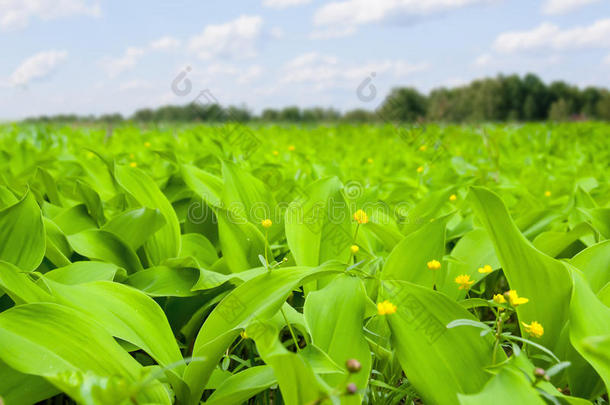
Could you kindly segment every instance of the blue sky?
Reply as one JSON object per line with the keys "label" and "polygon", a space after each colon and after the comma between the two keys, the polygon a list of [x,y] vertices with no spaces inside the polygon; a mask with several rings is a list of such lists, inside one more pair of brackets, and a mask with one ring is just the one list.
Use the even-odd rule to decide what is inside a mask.
{"label": "blue sky", "polygon": [[[138,108],[190,102],[205,90],[222,104],[245,104],[256,112],[264,108],[290,105],[309,106],[332,106],[342,110],[353,108],[375,108],[393,86],[413,86],[425,92],[437,86],[457,86],[479,77],[507,73],[536,72],[546,81],[562,79],[580,86],[594,85],[610,87],[610,0],[343,0],[339,1],[295,0],[206,1],[175,0],[171,2],[94,0],[0,0],[0,120],[59,113],[97,114],[115,112],[130,114]],[[378,94],[371,102],[356,97],[356,88],[369,77]],[[182,71],[191,85],[190,91],[172,91],[172,82]],[[185,81],[177,81],[177,90],[184,89]]]}

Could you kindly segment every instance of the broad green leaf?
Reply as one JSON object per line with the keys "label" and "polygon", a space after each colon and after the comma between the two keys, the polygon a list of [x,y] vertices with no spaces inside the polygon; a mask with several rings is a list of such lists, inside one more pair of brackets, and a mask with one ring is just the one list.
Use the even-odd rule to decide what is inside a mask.
{"label": "broad green leaf", "polygon": [[136,289],[121,284],[108,281],[98,281],[75,285],[66,285],[46,280],[58,303],[76,308],[92,317],[112,335],[134,344],[146,351],[162,365],[166,365],[183,360],[164,313],[155,301]]}
{"label": "broad green leaf", "polygon": [[186,297],[196,295],[192,290],[200,276],[200,269],[186,267],[184,268],[176,268],[165,266],[157,266],[133,273],[128,279],[126,283],[151,296],[156,297],[168,296],[181,297]]}
{"label": "broad green leaf", "polygon": [[81,255],[91,259],[109,262],[123,268],[131,273],[141,270],[142,266],[138,257],[132,249],[114,234],[103,230],[87,230],[67,237],[73,249]]}
{"label": "broad green leaf", "polygon": [[4,400],[7,405],[14,404],[31,405],[51,397],[59,393],[59,390],[40,376],[24,374],[11,368],[0,360],[0,397]]}
{"label": "broad green leaf", "polygon": [[594,229],[587,223],[583,222],[574,227],[574,228],[567,232],[558,232],[554,231],[544,232],[540,234],[534,239],[533,244],[539,250],[552,257],[556,257],[572,244],[576,242],[582,237],[594,233]]}
{"label": "broad green leaf", "polygon": [[289,405],[296,405],[320,402],[329,396],[329,387],[315,374],[312,364],[312,358],[307,359],[304,354],[308,349],[295,353],[289,352],[281,343],[278,338],[279,326],[278,322],[256,320],[245,330],[255,340],[258,351],[265,363],[271,366],[277,379],[282,396],[283,402]]}
{"label": "broad green leaf", "polygon": [[[128,384],[136,384],[140,377],[142,366],[118,345],[115,341],[103,328],[80,312],[74,309],[52,303],[32,303],[18,306],[0,313],[0,358],[12,368],[23,373],[45,377],[58,388],[79,400],[77,388],[68,384],[59,377],[61,373],[77,371],[83,372],[89,371],[100,376],[116,376],[121,378]],[[164,404],[170,404],[169,395],[157,382],[146,387],[136,396],[140,401]]]}
{"label": "broad green leaf", "polygon": [[15,303],[18,304],[30,303],[44,301],[51,301],[52,299],[48,292],[40,287],[31,279],[29,274],[21,271],[21,270],[9,263],[0,261],[0,286]]}
{"label": "broad green leaf", "polygon": [[580,272],[574,268],[572,275],[574,285],[570,307],[570,342],[582,357],[587,360],[604,381],[607,392],[610,388],[610,356],[608,351],[610,335],[610,308],[604,305],[595,295]]}
{"label": "broad green leaf", "polygon": [[192,392],[191,403],[196,404],[201,395],[203,387],[217,363],[226,349],[239,333],[239,330],[244,328],[254,319],[267,319],[277,312],[293,289],[310,279],[329,275],[343,270],[343,265],[329,263],[316,268],[298,267],[274,269],[250,280],[237,287],[220,302],[208,317],[199,332],[193,348],[193,356],[206,358],[205,362],[193,362],[187,366],[184,377]]}
{"label": "broad green leaf", "polygon": [[460,290],[459,285],[454,282],[455,278],[461,275],[469,275],[473,281],[477,282],[487,276],[487,273],[480,273],[478,269],[488,265],[495,269],[499,269],[500,265],[495,253],[493,245],[485,229],[474,229],[463,236],[457,243],[451,252],[451,256],[456,261],[450,261],[447,265],[447,271],[445,281],[439,290],[451,297],[457,299],[463,299],[468,291]]}
{"label": "broad green leaf", "polygon": [[240,372],[226,379],[205,402],[206,405],[239,405],[244,403],[250,398],[260,392],[268,388],[277,382],[273,369],[269,366],[255,366]]}
{"label": "broad green leaf", "polygon": [[182,257],[191,256],[197,260],[200,265],[209,268],[218,260],[218,255],[212,243],[204,236],[200,234],[191,234],[182,234],[182,248],[181,255]]}
{"label": "broad green leaf", "polygon": [[32,194],[28,191],[19,202],[0,211],[0,260],[11,263],[23,270],[28,271],[34,270],[40,265],[45,253],[45,231],[41,211]]}
{"label": "broad green leaf", "polygon": [[[326,383],[333,386],[352,381],[359,389],[364,390],[368,382],[372,364],[371,356],[368,344],[363,333],[363,324],[367,297],[363,284],[358,278],[345,275],[341,275],[330,282],[326,287],[312,292],[307,296],[304,309],[305,318],[314,344],[328,354],[338,365],[344,365],[348,359],[357,359],[361,364],[362,368],[359,373],[350,375],[348,379],[345,374],[325,376]],[[341,403],[361,403],[362,399],[359,395],[345,397]]]}
{"label": "broad green leaf", "polygon": [[220,207],[223,187],[223,181],[222,179],[192,165],[182,165],[181,168],[184,181],[189,188],[198,196],[204,200],[209,205],[213,207]]}
{"label": "broad green leaf", "polygon": [[353,241],[353,234],[350,213],[344,198],[341,193],[342,183],[335,177],[317,180],[304,189],[304,194],[308,196],[306,200],[298,199],[290,204],[285,215],[286,239],[298,266],[316,266],[328,260],[348,261],[349,253],[349,248]]}
{"label": "broad green leaf", "polygon": [[218,208],[217,213],[220,245],[226,262],[231,271],[235,273],[243,271],[260,266],[259,254],[265,256],[265,250],[269,261],[273,259],[271,252],[263,234],[257,227],[235,213]]}
{"label": "broad green leaf", "polygon": [[[396,313],[385,315],[391,330],[392,343],[395,348],[400,363],[408,379],[420,395],[424,402],[443,405],[457,403],[457,394],[472,394],[480,391],[491,376],[484,370],[492,363],[493,339],[490,335],[480,337],[480,329],[467,326],[463,326],[449,329],[445,326],[456,319],[475,319],[467,310],[443,294],[412,283],[401,281],[384,281],[382,285],[381,300],[386,299],[398,306]],[[501,362],[505,357],[504,353],[498,348],[497,361]]]}
{"label": "broad green leaf", "polygon": [[58,267],[66,266],[70,264],[70,258],[73,252],[66,237],[59,227],[49,218],[43,217],[43,219],[46,235],[46,246],[45,257]]}
{"label": "broad green leaf", "polygon": [[[566,265],[537,250],[519,231],[511,219],[507,209],[497,195],[483,188],[473,187],[471,191],[471,200],[474,211],[483,224],[495,246],[496,253],[511,288],[517,291],[519,296],[529,298],[528,304],[517,306],[517,313],[520,322],[530,323],[536,321],[542,324],[545,330],[544,335],[540,338],[539,343],[552,350],[558,342],[561,331],[567,318],[569,301],[571,290],[571,280]],[[521,323],[522,335],[526,335]]]}
{"label": "broad green leaf", "polygon": [[85,205],[83,204],[79,204],[65,209],[51,219],[58,226],[65,235],[70,235],[90,229],[97,229],[97,224],[93,218],[89,214]]}
{"label": "broad green leaf", "polygon": [[116,276],[125,277],[125,271],[113,264],[93,261],[79,261],[57,269],[55,269],[44,274],[44,277],[56,282],[69,285],[80,284],[95,281],[112,281]]}
{"label": "broad green leaf", "polygon": [[571,259],[568,261],[574,266],[582,271],[592,290],[596,293],[610,281],[610,272],[607,270],[610,269],[610,241],[603,241],[588,248],[582,251]]}
{"label": "broad green leaf", "polygon": [[158,231],[145,243],[145,247],[153,264],[158,264],[164,259],[176,257],[180,254],[180,225],[174,209],[166,197],[152,179],[140,169],[117,165],[114,170],[116,179],[120,186],[141,206],[153,209],[159,209],[165,218],[166,224]]}
{"label": "broad green leaf", "polygon": [[[222,196],[223,202],[228,209],[251,222],[262,232],[267,232],[269,236],[269,240],[274,240],[282,233],[283,229],[282,223],[284,219],[279,211],[275,200],[272,194],[264,183],[247,171],[228,161],[224,161],[222,166],[224,185]],[[272,219],[272,224],[270,228],[264,229],[260,223],[265,219]]]}
{"label": "broad green leaf", "polygon": [[117,236],[135,251],[149,238],[165,225],[165,220],[159,209],[142,208],[126,211],[109,220],[107,224],[103,226],[103,230],[113,233]]}
{"label": "broad green leaf", "polygon": [[443,285],[446,263],[442,263],[441,269],[431,270],[426,266],[428,262],[434,260],[442,261],[445,250],[445,228],[449,216],[428,223],[411,233],[395,246],[386,260],[381,276],[385,280],[403,280],[426,286],[430,288],[434,285]]}

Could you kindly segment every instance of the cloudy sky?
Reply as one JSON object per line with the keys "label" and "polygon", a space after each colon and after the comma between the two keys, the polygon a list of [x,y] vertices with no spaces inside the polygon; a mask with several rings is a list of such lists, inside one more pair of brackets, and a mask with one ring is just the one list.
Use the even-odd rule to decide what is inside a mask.
{"label": "cloudy sky", "polygon": [[[581,86],[594,85],[610,87],[610,0],[268,0],[218,1],[175,0],[171,2],[96,0],[0,0],[0,120],[43,114],[120,112],[128,115],[138,108],[214,99],[223,104],[245,104],[253,110],[290,105],[375,108],[393,85],[414,86],[423,91],[440,86],[456,86],[487,74],[535,72],[547,81],[562,79]],[[357,98],[358,86],[366,96]]]}

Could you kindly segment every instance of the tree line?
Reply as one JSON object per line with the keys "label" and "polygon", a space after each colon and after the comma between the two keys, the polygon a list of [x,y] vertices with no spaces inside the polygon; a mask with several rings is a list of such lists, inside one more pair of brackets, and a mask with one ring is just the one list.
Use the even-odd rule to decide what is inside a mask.
{"label": "tree line", "polygon": [[522,77],[518,75],[499,75],[493,78],[478,79],[460,87],[435,89],[426,95],[411,87],[394,88],[376,110],[357,109],[342,112],[331,108],[302,108],[291,106],[280,109],[264,109],[258,116],[243,106],[230,106],[225,108],[217,104],[192,103],[182,106],[169,105],[153,109],[147,108],[138,110],[129,118],[117,113],[98,116],[57,115],[28,118],[27,122],[98,122],[117,123],[127,120],[139,122],[240,122],[260,121],[265,122],[382,122],[386,121],[412,122],[424,120],[439,122],[502,121],[536,121],[551,120],[555,121],[588,119],[595,120],[610,120],[610,90],[598,87],[579,88],[562,81],[557,81],[547,84],[534,74],[527,74]]}

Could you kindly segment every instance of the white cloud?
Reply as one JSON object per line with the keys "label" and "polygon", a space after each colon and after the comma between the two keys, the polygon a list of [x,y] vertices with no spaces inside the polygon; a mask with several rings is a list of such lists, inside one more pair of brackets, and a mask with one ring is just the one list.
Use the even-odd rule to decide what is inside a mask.
{"label": "white cloud", "polygon": [[544,4],[541,11],[545,14],[563,14],[577,9],[593,3],[599,2],[601,0],[547,0]]}
{"label": "white cloud", "polygon": [[11,75],[9,81],[13,85],[26,85],[34,80],[41,79],[49,76],[61,62],[65,60],[67,56],[67,52],[65,51],[50,50],[48,51],[40,52],[28,58],[21,63]]}
{"label": "white cloud", "polygon": [[14,29],[23,28],[27,26],[32,18],[36,17],[42,20],[48,20],[78,15],[83,15],[96,17],[102,14],[98,2],[91,2],[83,0],[0,0],[0,28],[5,29]]}
{"label": "white cloud", "polygon": [[136,65],[139,59],[145,54],[145,50],[141,48],[135,47],[128,47],[122,56],[114,58],[107,58],[102,61],[103,66],[107,73],[109,77],[113,78],[117,76],[125,71],[133,69]]}
{"label": "white cloud", "polygon": [[182,43],[178,39],[168,36],[166,36],[153,41],[149,45],[151,49],[156,50],[166,50],[178,47]]}
{"label": "white cloud", "polygon": [[478,67],[483,67],[489,65],[492,61],[492,56],[489,54],[483,54],[479,56],[478,56],[474,62],[474,65]]}
{"label": "white cloud", "polygon": [[240,84],[246,84],[250,83],[261,76],[263,72],[263,67],[256,65],[251,66],[244,71],[239,74],[237,81]]}
{"label": "white cloud", "polygon": [[300,5],[307,4],[311,2],[311,0],[264,0],[263,3],[264,6],[274,8],[283,8]]}
{"label": "white cloud", "polygon": [[312,33],[313,37],[327,38],[333,36],[345,36],[355,31],[355,27],[359,25],[399,19],[410,19],[444,12],[470,5],[489,2],[494,0],[428,0],[424,1],[418,0],[346,0],[337,2],[332,2],[323,6],[317,10],[314,16],[314,24],[318,26],[329,26],[333,27],[330,31],[326,31],[321,34]]}
{"label": "white cloud", "polygon": [[318,88],[340,87],[350,83],[358,83],[370,75],[375,76],[382,74],[397,79],[428,69],[427,63],[419,63],[415,64],[398,60],[389,60],[370,62],[358,65],[342,63],[336,57],[313,52],[301,55],[286,63],[283,68],[283,74],[279,81],[283,83],[313,83]]}
{"label": "white cloud", "polygon": [[494,43],[494,47],[497,51],[504,52],[513,52],[546,49],[557,50],[610,47],[610,18],[596,21],[591,26],[581,26],[563,30],[551,23],[544,23],[534,29],[527,31],[521,31],[507,32],[498,36]]}
{"label": "white cloud", "polygon": [[202,59],[210,59],[215,57],[219,57],[240,59],[257,56],[257,41],[261,37],[263,21],[261,17],[243,15],[235,20],[222,24],[206,26],[201,34],[191,38],[189,42],[189,49],[194,52]]}
{"label": "white cloud", "polygon": [[150,82],[143,80],[139,79],[135,79],[125,82],[121,83],[119,86],[119,90],[121,91],[144,90],[152,88],[152,84]]}
{"label": "white cloud", "polygon": [[607,65],[610,65],[610,54],[608,55],[604,58],[603,63]]}

